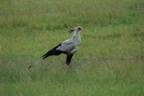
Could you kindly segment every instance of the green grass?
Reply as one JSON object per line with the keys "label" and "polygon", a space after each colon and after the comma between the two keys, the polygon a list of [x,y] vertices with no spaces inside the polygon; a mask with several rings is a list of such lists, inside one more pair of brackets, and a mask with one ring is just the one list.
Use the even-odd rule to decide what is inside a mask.
{"label": "green grass", "polygon": [[[144,94],[144,26],[144,0],[71,0],[73,1],[63,0],[58,1],[56,0],[1,0],[0,3],[0,96],[143,96]],[[68,31],[72,26],[83,26],[84,30],[81,34],[82,40],[80,49],[74,56],[70,66],[65,65],[65,55],[61,55],[57,57],[50,57],[44,61],[36,65],[30,70],[28,70],[28,66],[38,61],[43,54],[60,42],[70,37]]]}

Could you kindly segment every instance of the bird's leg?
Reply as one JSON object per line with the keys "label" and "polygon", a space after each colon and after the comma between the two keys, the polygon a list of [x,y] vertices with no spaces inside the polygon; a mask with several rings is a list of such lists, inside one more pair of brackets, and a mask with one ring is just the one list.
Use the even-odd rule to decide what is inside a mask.
{"label": "bird's leg", "polygon": [[69,65],[71,61],[73,54],[71,54],[67,53],[67,55],[66,64]]}

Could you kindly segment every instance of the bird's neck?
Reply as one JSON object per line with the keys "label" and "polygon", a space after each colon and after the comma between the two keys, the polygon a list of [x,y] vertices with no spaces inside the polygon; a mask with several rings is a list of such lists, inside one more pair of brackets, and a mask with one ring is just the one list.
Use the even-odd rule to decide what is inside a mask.
{"label": "bird's neck", "polygon": [[74,37],[72,38],[78,42],[82,41],[81,40],[80,32],[74,32],[73,36]]}

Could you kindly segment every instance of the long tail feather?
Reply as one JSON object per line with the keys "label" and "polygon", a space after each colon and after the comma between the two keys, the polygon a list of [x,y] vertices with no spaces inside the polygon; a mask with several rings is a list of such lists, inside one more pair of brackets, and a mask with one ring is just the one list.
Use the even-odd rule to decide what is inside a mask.
{"label": "long tail feather", "polygon": [[29,69],[33,67],[35,65],[40,63],[42,59],[39,59],[39,60],[31,64],[28,68]]}

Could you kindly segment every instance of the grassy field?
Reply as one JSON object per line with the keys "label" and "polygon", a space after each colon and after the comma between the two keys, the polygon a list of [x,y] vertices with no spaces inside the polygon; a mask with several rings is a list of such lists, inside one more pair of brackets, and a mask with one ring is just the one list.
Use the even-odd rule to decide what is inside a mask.
{"label": "grassy field", "polygon": [[[144,96],[144,0],[70,0],[6,0],[0,0],[0,96]],[[74,56],[70,66],[65,65],[65,55],[61,55],[57,57],[51,57],[42,62],[40,62],[31,69],[29,71],[28,66],[38,61],[41,56],[50,49],[62,41],[72,36],[68,31],[70,28],[75,26],[83,26],[84,30],[81,34],[82,41],[80,49]]]}

